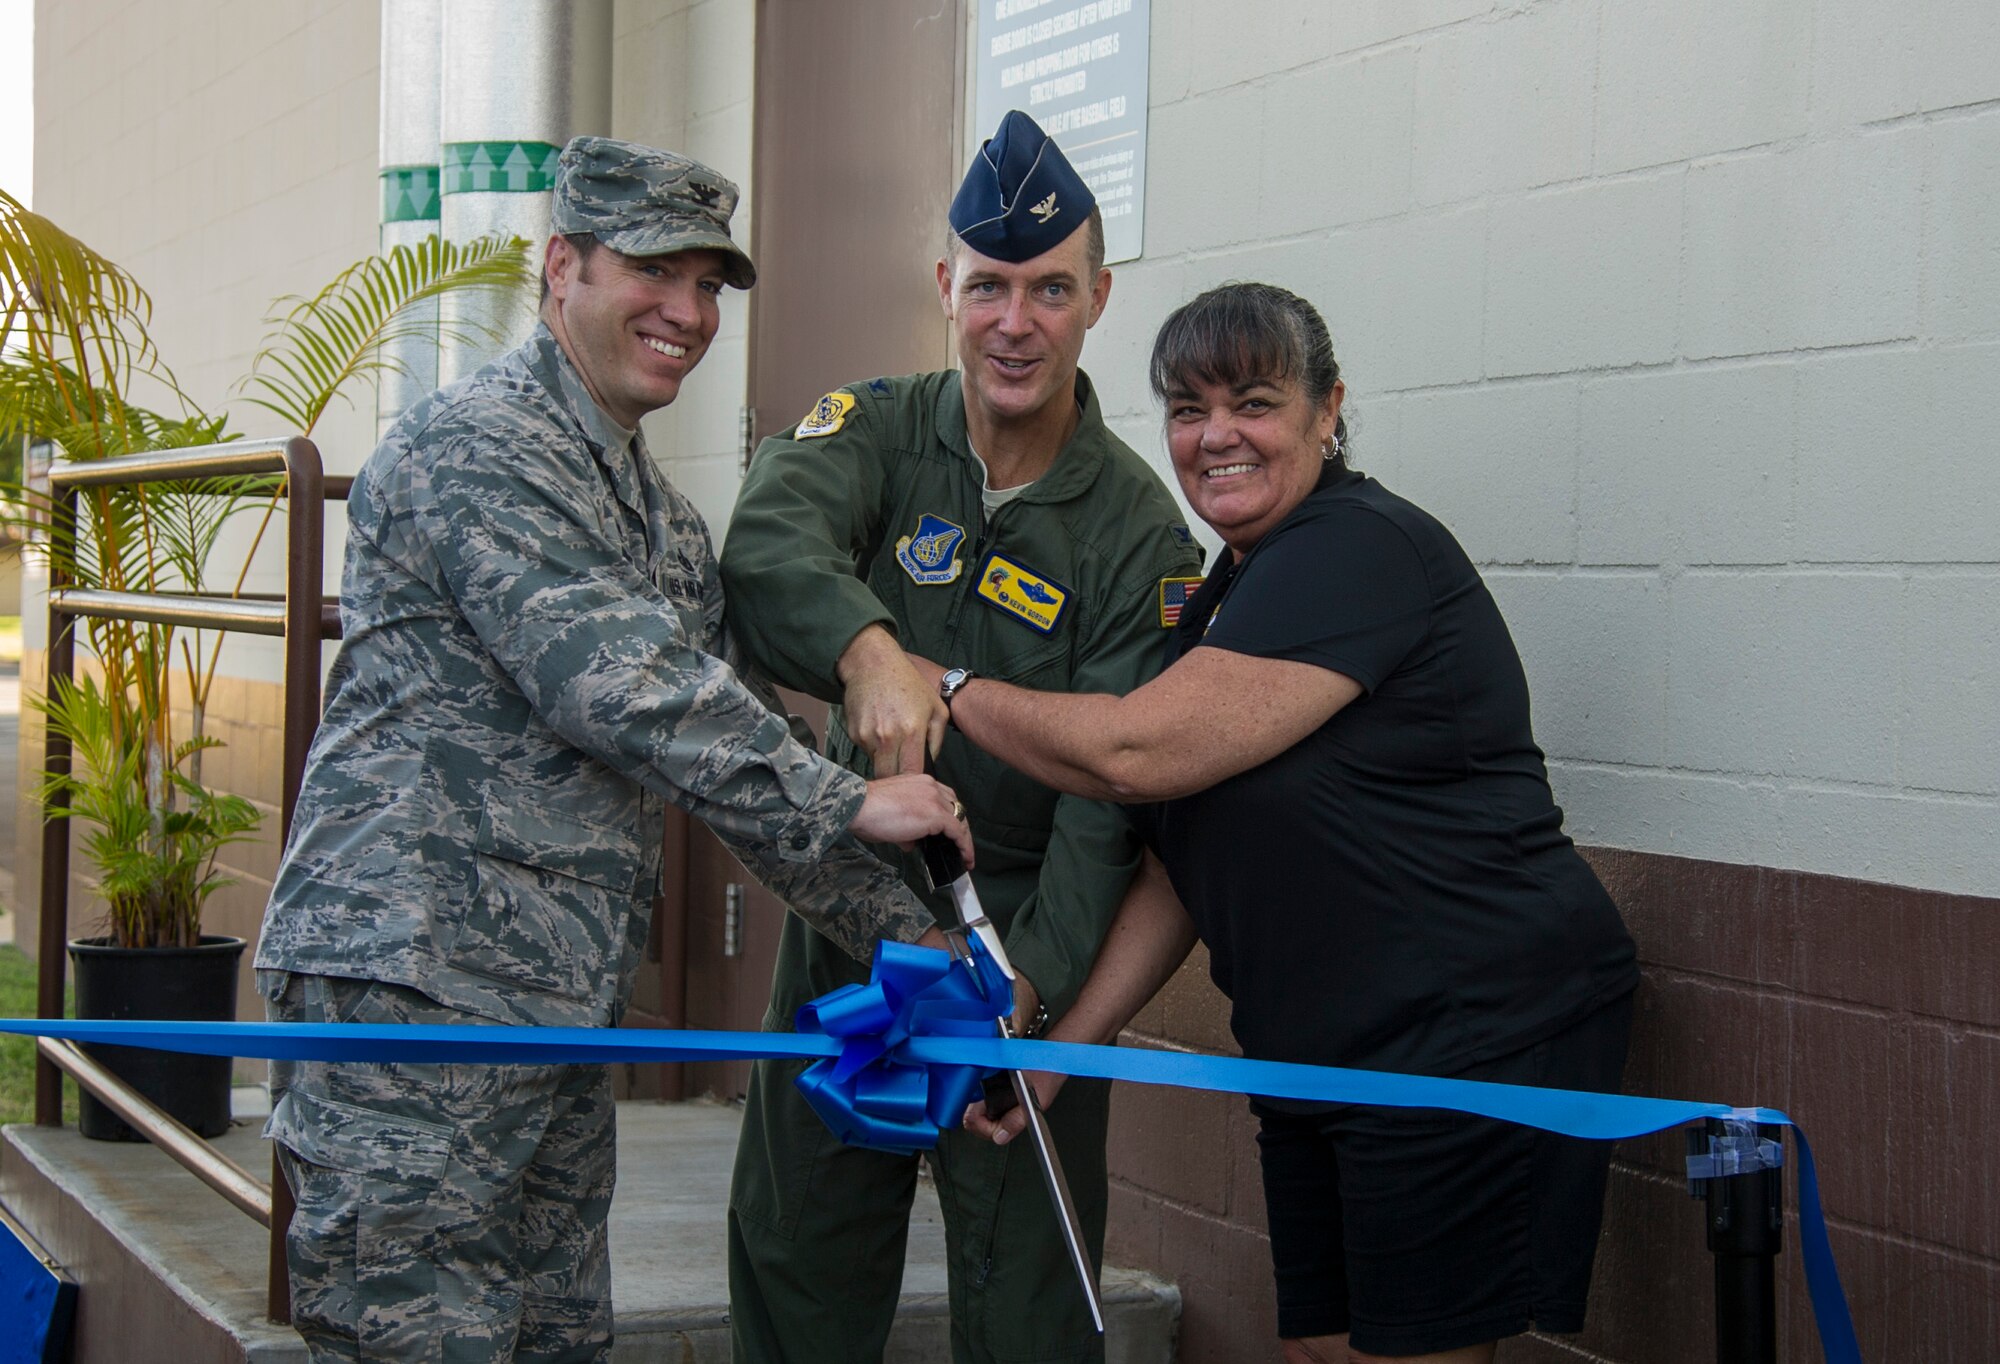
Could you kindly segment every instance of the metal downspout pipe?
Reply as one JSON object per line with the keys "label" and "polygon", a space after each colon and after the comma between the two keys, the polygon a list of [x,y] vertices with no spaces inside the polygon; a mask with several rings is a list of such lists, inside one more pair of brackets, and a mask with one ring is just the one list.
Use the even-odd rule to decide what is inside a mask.
{"label": "metal downspout pipe", "polygon": [[[440,230],[440,103],[443,0],[381,0],[381,68],[379,159],[382,199],[379,249],[386,254],[396,246],[413,246]],[[426,334],[409,335],[388,347],[388,356],[409,372],[385,371],[377,390],[377,440],[402,413],[438,385],[437,306],[433,301],[421,312]]]}
{"label": "metal downspout pipe", "polygon": [[[440,116],[441,226],[447,240],[462,241],[493,232],[515,234],[533,243],[531,261],[537,276],[550,225],[548,196],[561,147],[576,134],[610,132],[612,11],[610,0],[443,0]],[[447,384],[522,341],[533,326],[533,314],[521,307],[498,314],[486,299],[448,297],[441,302],[444,327],[477,325],[497,329],[499,340],[443,344],[439,358],[439,382]]]}

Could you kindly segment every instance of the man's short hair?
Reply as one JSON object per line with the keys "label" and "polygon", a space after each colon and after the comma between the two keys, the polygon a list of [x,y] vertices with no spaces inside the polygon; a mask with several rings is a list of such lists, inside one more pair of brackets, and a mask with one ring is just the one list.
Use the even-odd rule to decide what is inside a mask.
{"label": "man's short hair", "polygon": [[[1094,206],[1083,230],[1088,234],[1086,240],[1086,272],[1091,280],[1103,266],[1107,252],[1102,209]],[[955,271],[959,253],[969,249],[956,232],[948,228],[944,254],[947,265]]]}
{"label": "man's short hair", "polygon": [[[590,258],[602,244],[594,234],[589,232],[559,234],[579,256],[580,262],[587,265]],[[545,255],[542,271],[539,304],[545,304],[550,296],[547,259]]]}

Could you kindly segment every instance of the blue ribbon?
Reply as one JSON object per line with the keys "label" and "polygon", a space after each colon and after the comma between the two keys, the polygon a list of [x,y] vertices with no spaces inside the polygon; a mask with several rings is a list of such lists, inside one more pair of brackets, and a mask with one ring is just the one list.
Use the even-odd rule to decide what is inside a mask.
{"label": "blue ribbon", "polygon": [[900,1153],[933,1146],[940,1128],[956,1126],[985,1074],[1016,1069],[1307,1101],[1460,1111],[1585,1139],[1611,1140],[1644,1135],[1706,1119],[1736,1117],[1791,1129],[1797,1141],[1801,1252],[1826,1364],[1862,1364],[1859,1348],[1827,1234],[1813,1154],[1803,1131],[1783,1112],[1687,1101],[1550,1089],[1196,1054],[998,1038],[992,1020],[1012,1007],[1010,985],[984,953],[974,950],[975,972],[956,967],[946,952],[887,942],[879,946],[869,984],[843,986],[800,1009],[795,1034],[459,1025],[285,1024],[164,1021],[0,1019],[0,1032],[211,1055],[288,1060],[552,1065],[804,1058],[815,1060],[798,1082],[808,1102],[845,1141]]}

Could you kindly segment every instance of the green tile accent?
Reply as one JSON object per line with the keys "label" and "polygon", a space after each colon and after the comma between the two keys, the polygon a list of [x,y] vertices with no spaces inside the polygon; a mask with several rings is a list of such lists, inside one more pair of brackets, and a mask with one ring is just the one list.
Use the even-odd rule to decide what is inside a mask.
{"label": "green tile accent", "polygon": [[440,218],[439,192],[440,170],[437,165],[414,165],[384,168],[380,173],[382,192],[381,222],[434,221]]}
{"label": "green tile accent", "polygon": [[497,141],[446,144],[443,148],[443,194],[474,192],[547,192],[553,187],[560,147],[540,142]]}

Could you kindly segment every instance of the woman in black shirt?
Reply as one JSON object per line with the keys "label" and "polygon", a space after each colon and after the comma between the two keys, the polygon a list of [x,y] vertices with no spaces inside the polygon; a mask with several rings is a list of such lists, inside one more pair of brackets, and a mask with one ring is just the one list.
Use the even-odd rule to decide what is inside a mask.
{"label": "woman in black shirt", "polygon": [[[1636,961],[1617,909],[1565,834],[1530,727],[1526,677],[1495,602],[1445,526],[1346,464],[1342,384],[1324,323],[1306,301],[1273,286],[1238,283],[1207,292],[1170,316],[1156,341],[1150,372],[1187,502],[1223,539],[1229,552],[1180,612],[1161,676],[1126,697],[1044,695],[976,678],[951,689],[952,720],[977,744],[1054,788],[1131,803],[1155,853],[1078,1001],[1050,1036],[1107,1042],[1179,964],[1199,932],[1246,1056],[1580,1089],[1616,1089],[1623,1064]],[[1286,1359],[1490,1361],[1497,1339],[1527,1329],[1580,1330],[1609,1148],[1452,1113],[1257,1102]],[[974,1118],[1000,1140],[1019,1128]]]}

